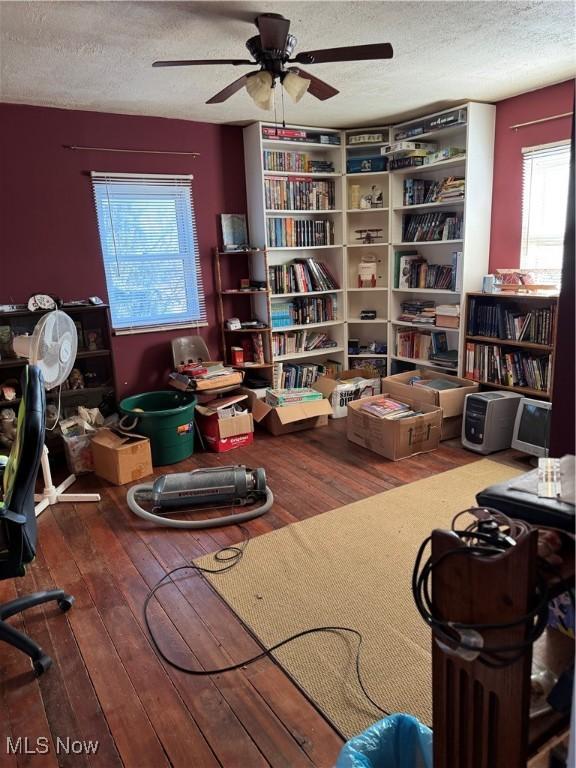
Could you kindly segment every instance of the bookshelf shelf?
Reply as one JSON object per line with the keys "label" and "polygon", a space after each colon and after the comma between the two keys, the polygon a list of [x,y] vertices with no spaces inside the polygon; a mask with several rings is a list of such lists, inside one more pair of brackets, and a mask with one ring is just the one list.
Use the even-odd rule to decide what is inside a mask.
{"label": "bookshelf shelf", "polygon": [[452,328],[439,326],[430,324],[416,323],[406,321],[396,320],[392,320],[391,323],[396,326],[415,328],[422,330],[439,331],[457,333],[458,335],[460,328]]}
{"label": "bookshelf shelf", "polygon": [[334,178],[341,177],[341,173],[333,172],[311,172],[289,171],[280,171],[264,170],[262,174],[266,177],[270,176],[277,177],[287,177],[310,178],[316,178],[320,179],[327,178]]}
{"label": "bookshelf shelf", "polygon": [[460,292],[449,289],[421,288],[394,288],[391,290],[395,293],[410,293],[433,294],[444,294],[451,295],[456,297],[460,295]]}
{"label": "bookshelf shelf", "polygon": [[467,161],[467,155],[459,155],[459,156],[438,162],[433,164],[400,169],[390,171],[390,174],[395,175],[405,175],[426,173],[430,173],[448,168],[465,165]]}
{"label": "bookshelf shelf", "polygon": [[342,145],[316,142],[295,141],[278,139],[268,139],[262,138],[262,145],[267,148],[272,149],[276,147],[283,149],[290,148],[294,151],[301,149],[314,149],[331,150],[340,149]]}
{"label": "bookshelf shelf", "polygon": [[362,213],[383,213],[389,211],[389,207],[375,207],[373,208],[351,208],[347,209],[347,213],[355,214]]}
{"label": "bookshelf shelf", "polygon": [[555,348],[551,345],[548,345],[515,340],[505,339],[487,336],[471,336],[467,335],[465,340],[486,344],[501,346],[510,346],[528,349],[545,352],[550,352]]}
{"label": "bookshelf shelf", "polygon": [[381,292],[387,292],[388,290],[387,286],[375,286],[377,287],[372,287],[348,288],[348,292],[353,292],[351,293],[360,292],[374,292],[372,293]]}
{"label": "bookshelf shelf", "polygon": [[364,353],[360,354],[348,354],[348,358],[367,359],[384,359],[388,358],[388,354],[376,353]]}
{"label": "bookshelf shelf", "polygon": [[439,240],[417,241],[412,241],[396,242],[391,244],[395,247],[400,247],[404,248],[411,247],[415,247],[435,245],[461,245],[464,241],[461,239],[452,239],[450,240]]}
{"label": "bookshelf shelf", "polygon": [[404,213],[427,209],[438,209],[451,208],[455,206],[462,206],[465,202],[465,198],[446,202],[445,201],[437,202],[431,202],[419,204],[400,206],[395,206],[393,210],[395,211],[400,211]]}
{"label": "bookshelf shelf", "polygon": [[335,347],[331,347],[321,348],[309,351],[301,351],[273,357],[275,361],[284,361],[314,357],[318,357],[327,355],[331,357],[333,355],[342,353],[345,349],[339,345]]}
{"label": "bookshelf shelf", "polygon": [[368,320],[364,320],[359,317],[348,317],[348,324],[357,324],[361,325],[370,324],[387,324],[389,321],[386,319],[377,319],[379,318]]}
{"label": "bookshelf shelf", "polygon": [[288,332],[322,328],[322,327],[342,325],[344,321],[342,320],[335,320],[331,321],[327,321],[316,323],[311,323],[295,325],[274,327],[270,330],[274,333]]}
{"label": "bookshelf shelf", "polygon": [[275,251],[279,252],[284,251],[306,251],[322,249],[335,249],[343,247],[340,243],[340,245],[336,244],[337,245],[305,246],[277,247],[268,248],[268,251]]}
{"label": "bookshelf shelf", "polygon": [[263,328],[248,328],[234,329],[224,328],[224,333],[231,334],[259,333],[267,333],[272,329],[269,327],[265,327]]}
{"label": "bookshelf shelf", "polygon": [[378,148],[386,145],[389,142],[372,142],[354,143],[346,142],[346,149],[356,150],[355,149],[361,150],[367,148]]}
{"label": "bookshelf shelf", "polygon": [[343,211],[339,209],[309,209],[305,210],[283,209],[279,210],[275,209],[266,209],[265,213],[268,216],[273,216],[277,215],[284,216],[300,216],[314,214],[339,214]]}
{"label": "bookshelf shelf", "polygon": [[427,359],[421,359],[398,356],[399,355],[392,355],[391,357],[395,360],[403,362],[411,363],[418,367],[430,367],[449,372],[456,372],[456,369],[447,366],[443,366],[437,362]]}
{"label": "bookshelf shelf", "polygon": [[523,387],[504,385],[486,381],[474,379],[471,379],[482,386],[516,392],[529,397],[540,397],[546,399],[550,399],[550,392],[548,389],[547,391]]}
{"label": "bookshelf shelf", "polygon": [[261,295],[259,294],[265,295],[269,293],[268,289],[264,290],[243,290],[237,289],[239,290],[224,290],[220,291],[220,296],[226,296],[231,295],[229,296],[244,295]]}
{"label": "bookshelf shelf", "polygon": [[364,177],[387,177],[390,173],[387,171],[372,171],[368,172],[357,172],[347,173],[346,175],[349,177],[359,178]]}
{"label": "bookshelf shelf", "polygon": [[336,289],[331,289],[319,291],[300,292],[286,293],[279,293],[271,294],[271,299],[283,299],[299,297],[316,296],[337,293],[342,293],[344,289],[338,288],[334,288]]}
{"label": "bookshelf shelf", "polygon": [[349,248],[373,248],[384,247],[388,248],[389,244],[387,240],[382,242],[370,243],[348,243],[346,247]]}

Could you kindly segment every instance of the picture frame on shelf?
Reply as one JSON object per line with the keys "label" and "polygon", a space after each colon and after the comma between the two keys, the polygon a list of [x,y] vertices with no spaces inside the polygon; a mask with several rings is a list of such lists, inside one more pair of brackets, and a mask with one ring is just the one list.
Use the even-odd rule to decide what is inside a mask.
{"label": "picture frame on shelf", "polygon": [[221,222],[223,251],[245,250],[249,249],[247,226],[246,217],[244,214],[221,214]]}
{"label": "picture frame on shelf", "polygon": [[84,329],[84,347],[86,351],[97,351],[104,348],[102,331],[99,327],[95,329]]}

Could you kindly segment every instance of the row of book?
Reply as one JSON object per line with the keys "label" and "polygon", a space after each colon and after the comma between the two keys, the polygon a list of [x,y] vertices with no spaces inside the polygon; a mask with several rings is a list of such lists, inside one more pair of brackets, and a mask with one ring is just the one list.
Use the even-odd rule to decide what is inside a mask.
{"label": "row of book", "polygon": [[304,173],[333,173],[335,169],[333,161],[323,159],[317,159],[311,158],[307,153],[299,152],[263,150],[263,164],[264,170],[288,172],[292,171]]}
{"label": "row of book", "polygon": [[292,263],[270,266],[268,270],[269,285],[273,294],[296,293],[305,293],[313,291],[325,291],[333,289],[338,289],[338,285],[325,264],[310,258],[308,259],[296,260]]}
{"label": "row of book", "polygon": [[264,181],[265,207],[270,210],[329,210],[335,208],[335,185],[333,181],[320,181],[303,178],[281,177],[266,177]]}
{"label": "row of book", "polygon": [[410,123],[409,125],[398,127],[394,132],[394,141],[399,141],[422,135],[429,132],[438,130],[460,124],[463,126],[466,124],[467,116],[466,108],[448,111],[434,117],[429,117],[417,122]]}
{"label": "row of book", "polygon": [[474,336],[481,336],[548,345],[552,344],[556,305],[527,311],[523,311],[513,304],[507,305],[501,302],[487,303],[475,297],[470,297],[468,324],[468,334]]}
{"label": "row of book", "polygon": [[476,381],[491,383],[514,387],[523,387],[545,392],[549,390],[550,355],[537,356],[524,351],[504,351],[500,345],[482,344],[468,342],[466,345],[465,376]]}
{"label": "row of book", "polygon": [[305,330],[296,332],[278,333],[272,335],[272,345],[274,357],[293,353],[331,348],[337,346],[336,341],[330,339],[326,333]]}
{"label": "row of book", "polygon": [[429,213],[408,215],[403,217],[403,242],[451,240],[462,238],[463,226],[463,215],[458,213],[437,211]]}
{"label": "row of book", "polygon": [[417,205],[463,199],[465,192],[465,179],[462,177],[448,177],[441,180],[416,179],[408,178],[404,179],[403,192],[403,205]]}
{"label": "row of book", "polygon": [[407,330],[396,328],[396,354],[401,357],[419,360],[431,360],[443,367],[452,368],[457,367],[458,357],[457,350],[449,350],[447,334],[443,331],[422,332],[418,330]]}
{"label": "row of book", "polygon": [[262,138],[266,140],[275,140],[299,142],[310,142],[336,146],[341,144],[340,133],[327,133],[317,130],[303,129],[281,128],[274,126],[262,126]]}
{"label": "row of book", "polygon": [[274,389],[288,389],[304,387],[309,387],[322,375],[329,375],[335,379],[342,369],[342,365],[336,361],[327,361],[323,364],[298,364],[283,362],[278,362],[274,364],[273,371],[273,381]]}
{"label": "row of book", "polygon": [[268,247],[310,247],[330,245],[334,244],[334,233],[333,222],[323,219],[318,220],[308,219],[298,219],[287,217],[268,217],[267,222]]}
{"label": "row of book", "polygon": [[457,291],[462,290],[462,251],[454,251],[451,256],[451,264],[440,264],[430,263],[416,250],[410,251],[396,251],[395,256],[395,264],[394,287],[401,289],[439,289]]}
{"label": "row of book", "polygon": [[337,310],[336,297],[328,295],[293,299],[289,302],[283,301],[274,301],[271,306],[271,316],[272,328],[281,328],[282,326],[303,325],[310,323],[318,323],[336,320]]}

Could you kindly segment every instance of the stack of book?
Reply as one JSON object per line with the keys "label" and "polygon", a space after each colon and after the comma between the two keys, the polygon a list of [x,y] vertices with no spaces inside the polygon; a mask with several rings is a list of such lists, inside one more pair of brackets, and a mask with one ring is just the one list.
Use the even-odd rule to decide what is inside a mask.
{"label": "stack of book", "polygon": [[268,217],[267,222],[267,238],[269,247],[280,247],[284,248],[295,247],[310,247],[330,245],[334,244],[333,224],[330,220],[297,219],[286,217]]}
{"label": "stack of book", "polygon": [[306,178],[290,177],[265,177],[264,182],[265,207],[270,210],[289,210],[308,211],[333,209],[335,205],[335,185],[333,181],[319,181]]}
{"label": "stack of book", "polygon": [[376,398],[372,398],[361,406],[361,410],[365,411],[376,417],[385,419],[394,420],[401,418],[405,418],[420,414],[422,411],[414,410],[408,405],[392,399],[388,397],[383,396]]}
{"label": "stack of book", "polygon": [[272,329],[284,326],[299,325],[332,321],[336,319],[337,309],[335,297],[328,295],[303,298],[297,298],[289,302],[274,301],[271,306]]}
{"label": "stack of book", "polygon": [[513,304],[506,304],[501,302],[487,303],[480,298],[470,296],[468,332],[472,336],[482,336],[548,345],[552,343],[556,307],[555,303],[549,306],[528,311],[520,309]]}
{"label": "stack of book", "polygon": [[425,325],[434,325],[436,321],[436,309],[434,301],[421,301],[407,300],[401,302],[401,313],[397,320],[401,321]]}
{"label": "stack of book", "polygon": [[460,320],[460,304],[443,304],[441,305],[437,305],[436,310],[436,325],[447,328],[459,328]]}
{"label": "stack of book", "polygon": [[508,386],[529,388],[547,393],[549,388],[550,356],[546,355],[537,356],[527,352],[518,350],[506,351],[499,345],[479,344],[468,342],[466,346],[466,377],[479,382],[493,383]]}
{"label": "stack of book", "polygon": [[454,240],[462,238],[463,229],[463,216],[459,213],[439,211],[429,213],[408,215],[403,217],[403,242]]}
{"label": "stack of book", "polygon": [[355,369],[362,369],[369,372],[369,377],[376,378],[386,377],[387,373],[387,362],[385,358],[362,358],[358,359],[352,359],[350,368]]}
{"label": "stack of book", "polygon": [[441,181],[441,186],[435,198],[436,202],[447,202],[464,199],[465,194],[465,179],[462,177],[450,177]]}
{"label": "stack of book", "polygon": [[267,404],[273,407],[280,407],[295,404],[315,401],[322,399],[322,395],[319,391],[306,387],[298,387],[300,388],[282,389],[284,388],[267,389],[265,399]]}
{"label": "stack of book", "polygon": [[268,272],[269,284],[273,294],[294,293],[305,293],[315,291],[327,291],[333,289],[338,289],[338,285],[325,264],[310,258],[301,260],[296,260],[292,263],[283,264],[269,267]]}
{"label": "stack of book", "polygon": [[308,154],[301,152],[290,152],[263,150],[263,160],[264,170],[271,171],[311,173],[333,173],[335,169],[334,163],[328,160],[318,159],[311,158]]}
{"label": "stack of book", "polygon": [[307,331],[307,330],[302,331],[281,333],[273,333],[272,340],[273,352],[275,356],[279,356],[299,352],[336,347],[337,345],[336,341],[330,339],[326,333]]}

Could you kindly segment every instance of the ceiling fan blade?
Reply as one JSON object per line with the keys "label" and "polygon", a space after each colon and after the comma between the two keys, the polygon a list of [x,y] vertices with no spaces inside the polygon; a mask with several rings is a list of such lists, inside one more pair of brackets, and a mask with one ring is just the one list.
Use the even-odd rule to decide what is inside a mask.
{"label": "ceiling fan blade", "polygon": [[310,84],[307,92],[321,100],[326,100],[338,94],[339,91],[325,82],[314,76],[300,69],[291,69],[287,71],[295,72],[297,74],[301,77],[310,81]]}
{"label": "ceiling fan blade", "polygon": [[312,51],[301,52],[294,58],[289,61],[305,64],[350,61],[385,59],[389,59],[393,57],[393,47],[388,43],[375,44],[334,48]]}
{"label": "ceiling fan blade", "polygon": [[278,14],[261,14],[254,20],[259,31],[262,49],[284,51],[290,26],[290,21]]}
{"label": "ceiling fan blade", "polygon": [[222,103],[235,93],[244,87],[248,78],[247,75],[243,75],[216,94],[205,103],[207,104]]}
{"label": "ceiling fan blade", "polygon": [[236,60],[213,59],[209,60],[185,60],[163,61],[156,61],[151,65],[154,67],[173,67],[199,65],[232,65],[236,66],[241,65],[249,65],[256,66],[255,62],[247,60]]}

